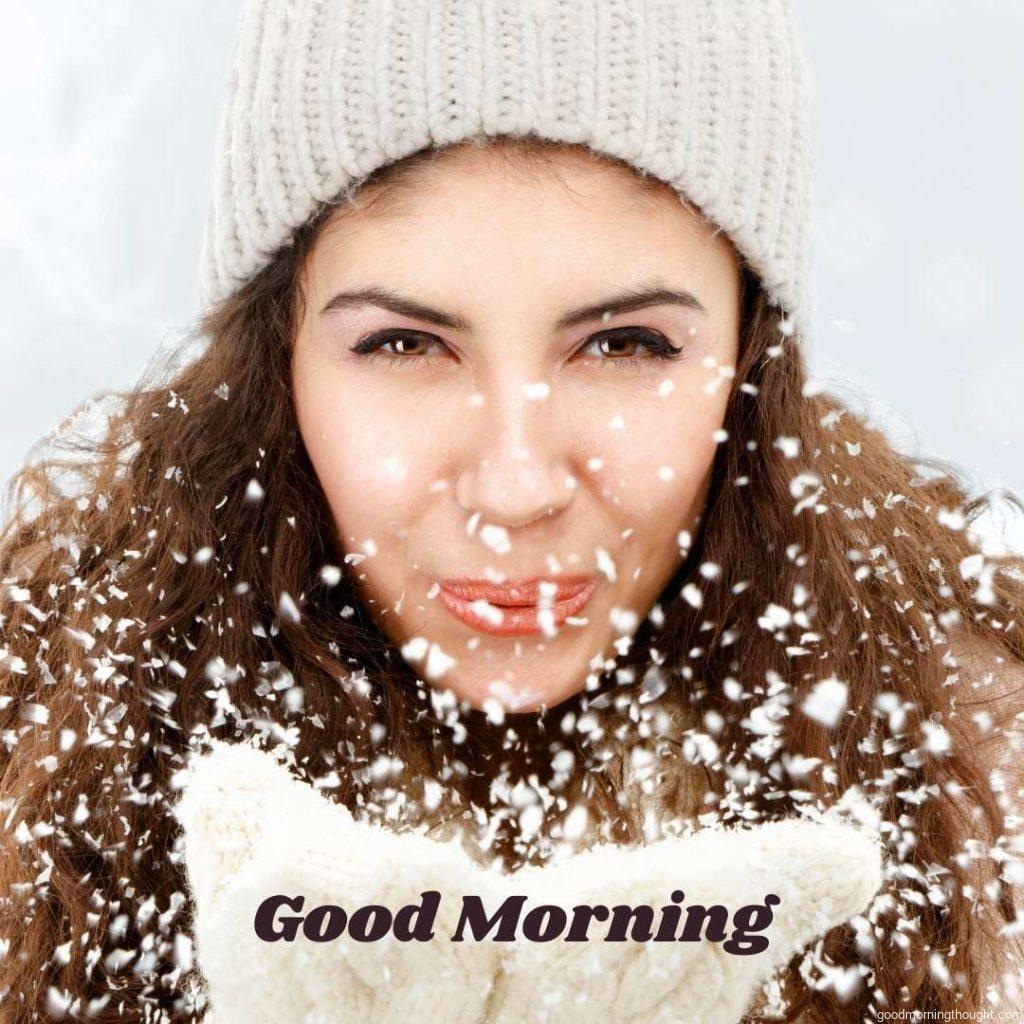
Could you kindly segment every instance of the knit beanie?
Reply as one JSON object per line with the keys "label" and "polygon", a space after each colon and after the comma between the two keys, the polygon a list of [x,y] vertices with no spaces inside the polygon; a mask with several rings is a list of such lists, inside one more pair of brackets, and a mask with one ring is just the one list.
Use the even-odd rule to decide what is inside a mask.
{"label": "knit beanie", "polygon": [[246,0],[220,129],[214,183],[201,260],[201,301],[210,307],[247,284],[325,203],[352,192],[372,171],[424,148],[491,136],[533,136],[587,147],[626,162],[670,185],[728,237],[758,276],[771,303],[785,311],[794,330],[806,329],[812,171],[807,77],[789,0]]}

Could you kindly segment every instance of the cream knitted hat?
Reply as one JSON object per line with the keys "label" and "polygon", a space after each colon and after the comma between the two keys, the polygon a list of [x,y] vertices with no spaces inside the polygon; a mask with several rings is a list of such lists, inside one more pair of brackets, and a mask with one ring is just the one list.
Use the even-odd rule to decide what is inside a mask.
{"label": "cream knitted hat", "polygon": [[246,0],[219,138],[214,195],[206,227],[201,270],[202,300],[207,307],[235,292],[261,270],[323,203],[351,190],[375,169],[431,145],[441,146],[472,137],[528,134],[581,145],[623,160],[669,184],[724,231],[760,277],[772,303],[783,308],[801,333],[806,325],[812,172],[807,79],[789,0]]}

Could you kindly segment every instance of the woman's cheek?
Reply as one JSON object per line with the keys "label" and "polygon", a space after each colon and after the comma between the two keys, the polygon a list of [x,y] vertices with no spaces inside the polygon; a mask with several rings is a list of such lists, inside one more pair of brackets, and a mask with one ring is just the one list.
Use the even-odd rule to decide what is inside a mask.
{"label": "woman's cheek", "polygon": [[431,483],[442,471],[443,450],[432,416],[410,416],[407,403],[403,409],[395,409],[391,400],[359,391],[339,388],[309,404],[299,421],[309,455],[347,545],[360,544],[383,531],[396,532],[409,525],[428,499]]}
{"label": "woman's cheek", "polygon": [[652,519],[662,531],[666,522],[682,521],[690,507],[701,495],[719,445],[718,434],[725,414],[725,400],[704,394],[684,393],[667,398],[652,397],[636,403],[620,416],[621,422],[593,437],[590,446],[600,456],[587,462],[604,489],[604,496],[616,504],[624,518],[631,514],[641,522]]}

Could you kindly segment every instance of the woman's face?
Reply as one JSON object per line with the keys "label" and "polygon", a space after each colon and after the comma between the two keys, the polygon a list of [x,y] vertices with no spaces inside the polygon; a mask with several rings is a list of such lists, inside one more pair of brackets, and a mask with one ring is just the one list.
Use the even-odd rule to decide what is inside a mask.
{"label": "woman's face", "polygon": [[625,648],[681,561],[679,534],[694,529],[704,506],[737,355],[741,275],[732,245],[684,206],[670,188],[643,182],[627,169],[564,153],[557,156],[557,170],[517,171],[481,148],[446,151],[396,206],[338,209],[327,223],[303,269],[306,306],[293,351],[293,386],[301,434],[334,516],[346,569],[376,622],[429,684],[494,714],[551,708],[583,689],[590,671]]}

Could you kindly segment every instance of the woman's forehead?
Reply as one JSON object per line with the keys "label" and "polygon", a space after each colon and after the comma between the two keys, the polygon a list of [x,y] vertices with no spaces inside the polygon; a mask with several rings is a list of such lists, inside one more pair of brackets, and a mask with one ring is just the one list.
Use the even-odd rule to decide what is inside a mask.
{"label": "woman's forehead", "polygon": [[544,182],[522,182],[518,187],[480,179],[450,180],[407,193],[401,210],[392,206],[386,214],[337,212],[318,237],[309,258],[314,269],[329,276],[334,289],[372,283],[434,283],[447,290],[463,284],[492,282],[503,287],[559,284],[559,292],[579,286],[589,293],[598,282],[623,285],[636,280],[658,277],[691,289],[703,281],[731,291],[738,273],[736,252],[728,238],[692,215],[674,199],[658,199],[660,207],[618,203],[618,192],[603,186],[573,194]]}

